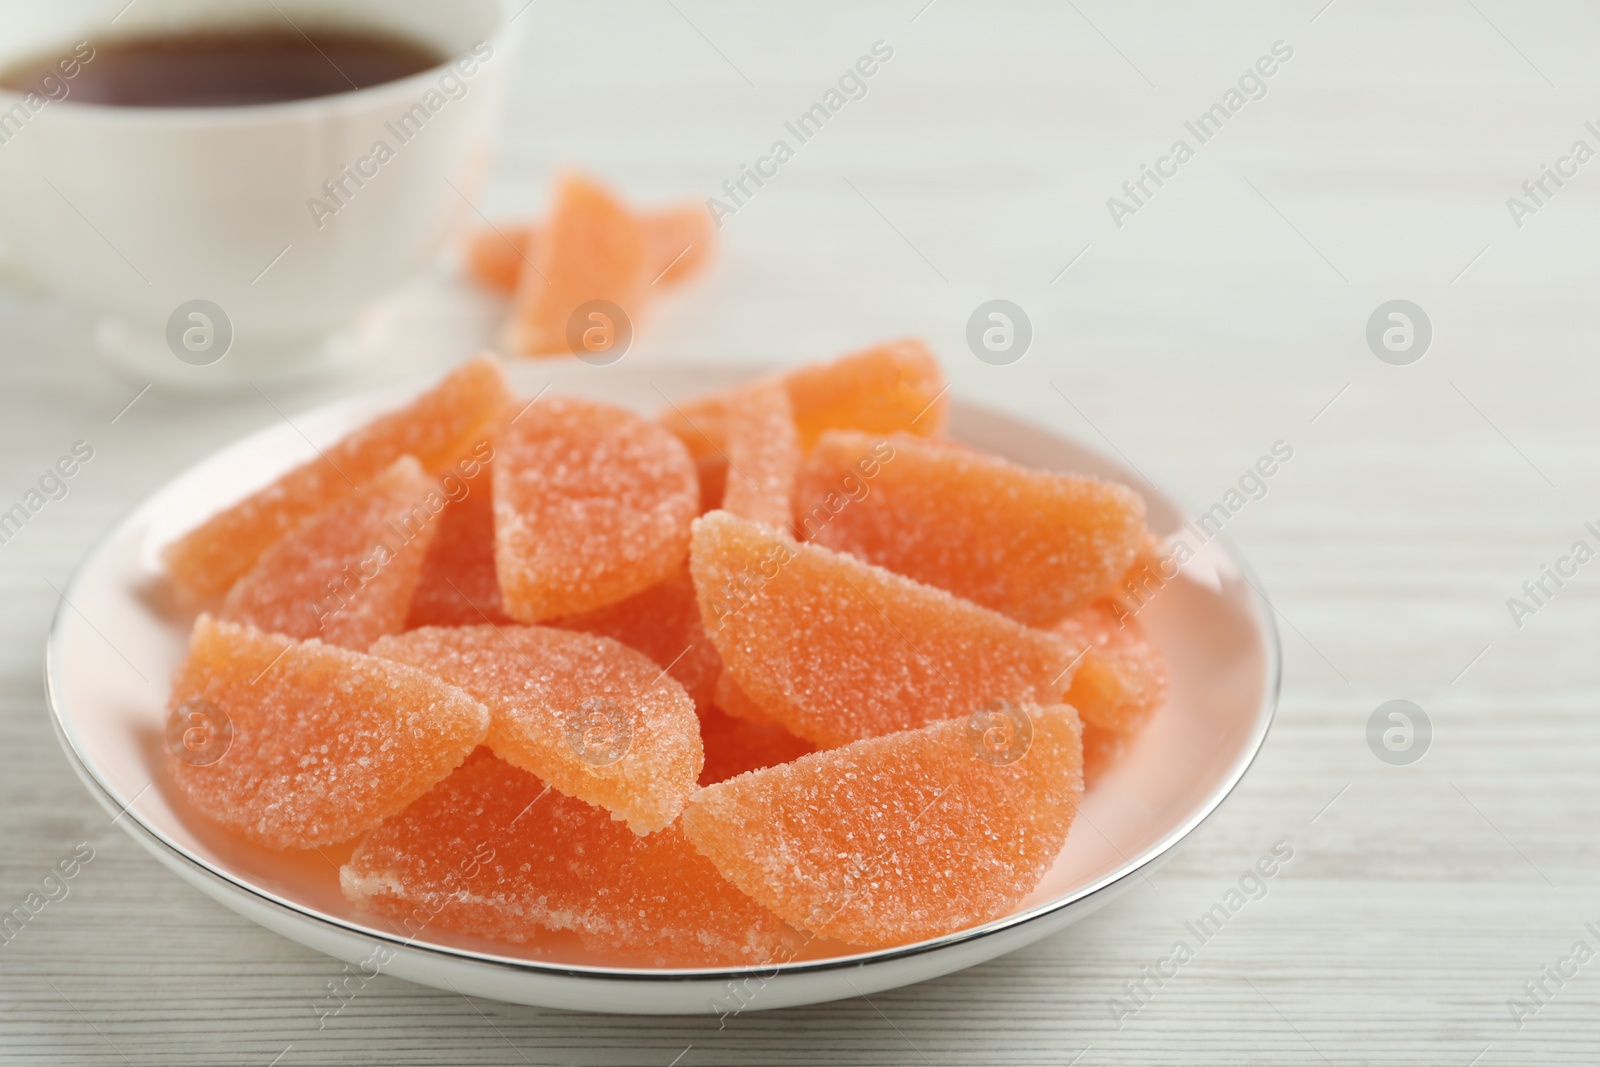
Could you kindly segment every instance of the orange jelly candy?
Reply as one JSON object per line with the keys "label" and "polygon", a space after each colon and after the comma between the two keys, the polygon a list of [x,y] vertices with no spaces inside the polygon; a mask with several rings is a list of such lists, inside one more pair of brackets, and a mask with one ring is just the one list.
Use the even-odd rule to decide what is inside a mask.
{"label": "orange jelly candy", "polygon": [[[854,352],[829,362],[809,364],[776,378],[787,389],[802,450],[809,450],[827,429],[853,429],[882,435],[901,431],[924,436],[936,435],[944,425],[946,384],[940,365],[922,341],[903,338]],[[740,392],[736,389],[712,394],[671,408],[661,416],[663,424],[680,437],[696,459],[715,457],[720,462],[727,445],[727,420]]]}
{"label": "orange jelly candy", "polygon": [[679,684],[645,656],[608,638],[553,628],[480,626],[455,628],[425,628],[378,640],[370,653],[426,671],[468,692],[489,707],[491,719],[485,743],[504,759],[538,776],[560,792],[606,809],[640,835],[672,824],[695,785],[704,761],[694,704]]}
{"label": "orange jelly candy", "polygon": [[704,788],[692,798],[682,817],[686,836],[727,879],[785,920],[812,933],[870,947],[903,944],[972,927],[1008,913],[1036,887],[1062,848],[1082,790],[1080,724],[1073,710],[1063,704],[1041,709],[1009,705],[995,712],[1012,731],[995,744],[991,719],[957,718],[811,755]]}
{"label": "orange jelly candy", "polygon": [[436,386],[402,408],[376,418],[325,449],[318,456],[214,516],[164,549],[167,572],[181,595],[195,603],[224,594],[271,545],[334,502],[349,495],[403,455],[413,455],[429,473],[439,473],[480,438],[512,397],[498,362],[483,356],[460,366]]}
{"label": "orange jelly candy", "polygon": [[525,263],[531,259],[531,253],[537,240],[535,226],[509,224],[477,230],[468,237],[464,252],[465,267],[470,277],[485,287],[507,293],[514,291]]}
{"label": "orange jelly candy", "polygon": [[552,619],[550,625],[608,637],[642,653],[663,668],[683,686],[700,710],[710,706],[722,663],[701,622],[694,588],[686,563],[665,580],[625,600],[585,613]]}
{"label": "orange jelly candy", "polygon": [[929,437],[942,431],[946,417],[944,393],[949,389],[936,358],[919,339],[899,339],[849,354],[830,362],[805,365],[785,375],[803,448],[809,450],[828,429],[852,429],[882,435],[901,431]]}
{"label": "orange jelly candy", "polygon": [[301,640],[313,638],[362,652],[381,635],[398,632],[404,623],[427,551],[441,520],[435,514],[444,510],[445,498],[413,457],[405,456],[365,486],[337,502],[269,548],[228,593],[219,617]]}
{"label": "orange jelly candy", "polygon": [[797,432],[787,391],[781,382],[769,381],[738,389],[726,417],[727,468],[722,508],[730,513],[787,531],[790,527],[794,484],[801,457]]}
{"label": "orange jelly candy", "polygon": [[673,574],[684,560],[699,493],[694,466],[682,444],[659,425],[620,408],[588,400],[558,397],[539,400],[520,414],[498,438],[493,473],[497,570],[506,612],[527,623],[600,608],[645,590]]}
{"label": "orange jelly candy", "polygon": [[1122,604],[1127,612],[1137,612],[1156,593],[1177,574],[1176,561],[1165,553],[1162,539],[1147,531],[1127,571],[1107,594],[1106,599]]}
{"label": "orange jelly candy", "polygon": [[[835,431],[825,434],[805,460],[796,487],[796,525],[800,535],[951,592],[1033,626],[1050,626],[1109,590],[1130,567],[1145,535],[1143,498],[1125,487],[1089,477],[1026,469],[991,455],[927,444],[901,434],[891,439],[872,479],[859,478],[859,467],[885,443],[867,434]],[[841,485],[861,483],[860,497],[840,501]]]}
{"label": "orange jelly candy", "polygon": [[[607,190],[580,176],[568,175],[559,180],[549,221],[540,231],[528,267],[520,273],[506,336],[507,348],[522,355],[541,355],[576,352],[568,335],[572,318],[592,301],[605,301],[617,307],[632,321],[638,320],[649,281],[646,241],[639,220]],[[621,324],[613,321],[607,347],[616,342]]]}
{"label": "orange jelly candy", "polygon": [[781,724],[742,690],[724,665],[717,678],[713,698],[714,706],[733,717],[753,724],[781,728]]}
{"label": "orange jelly candy", "polygon": [[475,476],[462,481],[467,493],[448,503],[436,521],[437,531],[423,563],[404,628],[415,629],[424,626],[458,626],[513,622],[503,609],[495,563],[494,519],[490,467],[481,467]]}
{"label": "orange jelly candy", "polygon": [[1083,731],[1083,776],[1085,789],[1093,787],[1100,779],[1122,756],[1132,735],[1085,724]]}
{"label": "orange jelly candy", "polygon": [[816,750],[813,746],[778,726],[762,724],[731,716],[716,707],[709,707],[699,712],[705,763],[699,779],[701,786],[713,784],[749,771],[785,763]]}
{"label": "orange jelly candy", "polygon": [[1081,655],[1066,699],[1078,709],[1086,725],[1125,735],[1136,733],[1164,702],[1169,684],[1165,661],[1158,647],[1149,640],[1137,619],[1104,600],[1099,600],[1066,619],[1055,628]]}
{"label": "orange jelly candy", "polygon": [[[637,217],[644,237],[648,276],[654,286],[668,288],[689,279],[706,266],[715,242],[715,229],[709,213],[700,205],[686,204],[678,207],[640,212]],[[467,272],[474,280],[488,288],[509,293],[515,290],[525,264],[531,261],[540,239],[537,227],[530,224],[505,224],[477,231],[468,239],[465,256]]]}
{"label": "orange jelly candy", "polygon": [[703,621],[734,682],[757,704],[790,732],[826,748],[969,713],[991,698],[1048,705],[1059,701],[1069,682],[1072,651],[1060,636],[1028,628],[1004,616],[841,553],[792,540],[764,526],[718,511],[695,520],[690,562]]}
{"label": "orange jelly candy", "polygon": [[484,706],[461,690],[413,668],[314,641],[300,642],[201,614],[192,631],[188,655],[175,675],[169,705],[169,766],[179,791],[205,815],[247,838],[270,847],[308,849],[354,838],[396,813],[447,776],[484,739],[490,716]]}
{"label": "orange jelly candy", "polygon": [[650,264],[648,271],[652,286],[667,287],[683,282],[701,271],[710,260],[715,244],[715,225],[710,213],[700,204],[684,204],[676,207],[644,212],[640,217],[646,240],[647,254]]}
{"label": "orange jelly candy", "polygon": [[656,966],[756,965],[787,956],[785,945],[798,937],[773,915],[729,884],[686,840],[676,825],[644,838],[632,834],[592,806],[550,790],[536,777],[480,749],[457,771],[400,814],[386,821],[359,846],[340,872],[341,889],[354,904],[395,919],[408,936],[415,937],[433,926],[519,943],[537,940],[540,929],[575,931],[587,947],[621,959]]}
{"label": "orange jelly candy", "polygon": [[719,508],[725,495],[727,478],[727,462],[720,453],[711,455],[695,457],[697,479],[700,489],[700,514]]}

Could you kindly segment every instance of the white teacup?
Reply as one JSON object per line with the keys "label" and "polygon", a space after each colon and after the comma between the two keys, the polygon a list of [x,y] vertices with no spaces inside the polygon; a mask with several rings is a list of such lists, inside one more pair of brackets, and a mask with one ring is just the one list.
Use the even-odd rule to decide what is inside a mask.
{"label": "white teacup", "polygon": [[[98,339],[107,354],[153,378],[197,384],[224,384],[300,371],[329,358],[342,328],[350,327],[363,309],[434,257],[487,166],[491,126],[509,58],[508,12],[501,0],[246,0],[89,0],[0,7],[0,68],[31,57],[60,55],[65,61],[36,94],[0,90],[0,247],[18,270],[99,317]],[[88,105],[72,100],[72,81],[99,42],[164,30],[280,23],[286,18],[297,24],[376,28],[420,40],[451,58],[438,67],[384,85],[284,103],[244,107],[164,108]]]}

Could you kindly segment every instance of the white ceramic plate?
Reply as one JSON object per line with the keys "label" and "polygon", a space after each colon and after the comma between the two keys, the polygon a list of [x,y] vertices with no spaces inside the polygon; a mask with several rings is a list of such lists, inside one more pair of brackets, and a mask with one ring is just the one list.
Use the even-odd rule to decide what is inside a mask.
{"label": "white ceramic plate", "polygon": [[[776,1008],[866,994],[954,972],[1034,942],[1090,914],[1173,851],[1232,791],[1261,746],[1275,709],[1279,668],[1276,629],[1237,557],[1214,540],[1140,614],[1167,656],[1172,674],[1171,698],[1120,762],[1085,797],[1064,849],[1038,889],[1013,914],[972,929],[896,949],[795,960],[763,969],[656,970],[620,967],[564,938],[536,946],[511,946],[430,929],[409,941],[383,918],[359,912],[339,894],[336,867],[349,849],[285,855],[237,841],[192,811],[169,785],[161,746],[169,679],[184,650],[190,618],[171,606],[157,562],[159,547],[212,512],[314,454],[301,432],[323,445],[368,416],[402,400],[390,392],[330,406],[253,434],[196,465],[142,503],[92,550],[70,583],[51,628],[46,655],[47,696],[60,741],[85,785],[124,829],[179,876],[225,905],[284,936],[350,963],[385,959],[384,972],[432,986],[508,1001],[579,1010],[638,1013],[724,1012]],[[554,391],[588,395],[645,410],[735,381],[729,369],[625,365],[603,368],[575,364],[519,364],[512,374],[528,396],[553,380]],[[1097,474],[1139,485],[1130,472],[1073,442],[1003,414],[958,403],[952,404],[951,435],[1032,466]],[[1165,535],[1177,532],[1184,518],[1172,502],[1145,488],[1152,530]]]}

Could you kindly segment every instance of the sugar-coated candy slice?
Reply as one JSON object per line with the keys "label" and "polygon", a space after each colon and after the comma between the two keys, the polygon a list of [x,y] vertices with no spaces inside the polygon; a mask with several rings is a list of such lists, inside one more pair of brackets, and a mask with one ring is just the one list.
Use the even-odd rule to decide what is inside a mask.
{"label": "sugar-coated candy slice", "polygon": [[697,479],[700,489],[699,514],[720,508],[726,490],[727,474],[727,463],[721,454],[695,457]]}
{"label": "sugar-coated candy slice", "polygon": [[[574,314],[591,301],[605,301],[617,307],[632,322],[638,322],[649,280],[646,241],[639,221],[612,193],[582,176],[568,174],[558,181],[550,216],[535,243],[529,268],[520,273],[506,333],[507,348],[522,355],[546,355],[578,351],[569,342],[569,325]],[[615,342],[621,323],[610,322],[605,347]]]}
{"label": "sugar-coated candy slice", "polygon": [[879,435],[901,432],[925,436],[937,435],[943,428],[946,416],[945,392],[949,388],[937,360],[922,340],[906,338],[880,344],[840,357],[832,362],[803,365],[785,375],[803,448],[809,450],[828,429],[852,429]]}
{"label": "sugar-coated candy slice", "polygon": [[[698,274],[709,261],[715,242],[715,228],[709,213],[699,203],[639,212],[637,216],[643,234],[648,273],[653,287],[670,288]],[[514,291],[525,265],[531,261],[541,238],[536,225],[510,223],[478,230],[469,237],[465,250],[466,270],[474,280],[488,288],[507,293]]]}
{"label": "sugar-coated candy slice", "polygon": [[790,525],[795,477],[802,458],[789,395],[781,382],[768,381],[737,389],[726,420],[727,440],[727,470],[722,508],[730,513],[787,531]]}
{"label": "sugar-coated candy slice", "polygon": [[589,948],[622,961],[669,967],[756,965],[787,958],[797,934],[730,884],[687,841],[677,824],[644,838],[631,833],[598,808],[548,789],[538,778],[480,749],[458,770],[401,813],[385,821],[357,849],[340,871],[340,886],[353,904],[396,920],[407,937],[425,936],[431,926],[519,943],[537,940],[541,930],[573,930]]}
{"label": "sugar-coated candy slice", "polygon": [[608,638],[549,627],[485,627],[425,628],[381,639],[372,646],[372,654],[429,672],[471,694],[490,708],[491,718],[485,743],[504,759],[541,778],[560,792],[606,809],[640,835],[671,825],[695,786],[704,761],[694,704],[679,684],[646,656]]}
{"label": "sugar-coated candy slice", "polygon": [[958,718],[801,757],[792,762],[749,773],[700,790],[685,809],[682,825],[690,840],[727,879],[788,922],[817,934],[868,947],[902,944],[958,931],[1005,915],[1036,887],[1064,845],[1082,791],[1080,723],[1070,706],[1009,708],[1015,732],[1000,747],[987,744],[968,718]]}
{"label": "sugar-coated candy slice", "polygon": [[226,595],[219,618],[301,640],[314,639],[362,651],[383,634],[399,632],[406,618],[425,556],[439,526],[447,500],[415,459],[407,455],[360,489],[333,504],[268,549]]}
{"label": "sugar-coated candy slice", "polygon": [[512,396],[498,361],[482,356],[464,364],[406,406],[376,418],[265,487],[219,513],[165,548],[164,559],[171,579],[182,597],[197,603],[225,593],[270,546],[329,505],[353,492],[403,455],[413,455],[429,473],[439,473],[481,438]]}
{"label": "sugar-coated candy slice", "polygon": [[786,763],[815,750],[815,746],[791,734],[781,727],[734,717],[714,706],[699,711],[705,763],[699,779],[701,786],[710,785],[746,772]]}
{"label": "sugar-coated candy slice", "polygon": [[826,748],[970,712],[992,698],[1049,705],[1058,702],[1070,681],[1071,652],[1062,637],[1026,627],[1004,616],[849,556],[810,544],[799,544],[769,528],[716,510],[695,521],[690,564],[706,630],[737,685],[769,715],[794,734]]}
{"label": "sugar-coated candy slice", "polygon": [[[1091,477],[1028,469],[991,455],[927,444],[901,434],[886,441],[858,432],[834,431],[824,435],[802,465],[794,496],[797,534],[953,593],[1034,626],[1049,626],[1109,591],[1130,566],[1145,535],[1143,499],[1129,488]],[[861,467],[871,461],[873,477],[863,477]],[[860,485],[859,498],[847,494],[850,485]]]}
{"label": "sugar-coated candy slice", "polygon": [[713,705],[732,717],[757,725],[782,728],[782,724],[744,692],[724,665],[719,671],[713,695]]}
{"label": "sugar-coated candy slice", "polygon": [[529,261],[537,239],[535,226],[528,224],[504,224],[496,226],[488,226],[469,235],[464,250],[464,264],[469,277],[487,288],[506,293],[514,292],[525,263]]}
{"label": "sugar-coated candy slice", "polygon": [[1125,735],[1137,732],[1164,702],[1169,684],[1165,660],[1158,646],[1148,638],[1137,618],[1119,609],[1114,603],[1100,599],[1059,623],[1054,631],[1064,637],[1080,656],[1066,699],[1077,709],[1086,724]]}
{"label": "sugar-coated candy slice", "polygon": [[686,563],[661,582],[629,598],[590,612],[556,618],[550,625],[609,637],[647,656],[680,682],[700,710],[710,706],[721,669],[721,660],[706,633],[700,617],[694,587]]}
{"label": "sugar-coated candy slice", "polygon": [[[180,745],[169,749],[168,765],[178,790],[206,816],[251,840],[276,848],[310,849],[354,838],[396,813],[447,776],[485,737],[490,715],[483,705],[460,689],[407,666],[314,641],[300,642],[201,614],[191,633],[189,651],[174,677],[168,710],[180,731],[196,730],[198,760]],[[231,730],[218,758],[210,756],[204,745]]]}
{"label": "sugar-coated candy slice", "polygon": [[1119,761],[1134,734],[1126,734],[1085,723],[1083,731],[1083,776],[1085,789],[1092,788],[1110,768]]}
{"label": "sugar-coated candy slice", "polygon": [[1124,576],[1124,581],[1132,581],[1139,572],[1147,568],[1160,570],[1164,565],[1163,541],[1151,532],[1147,530],[1141,540],[1133,561],[1130,565],[1128,574]]}
{"label": "sugar-coated candy slice", "polygon": [[710,214],[703,205],[695,203],[643,212],[640,216],[646,242],[646,252],[649,263],[648,272],[653,287],[668,287],[681,283],[703,270],[710,260],[715,246],[715,224]]}
{"label": "sugar-coated candy slice", "polygon": [[661,426],[624,409],[585,399],[546,397],[528,406],[497,439],[493,476],[497,571],[506,612],[527,623],[592,610],[624,599],[667,578],[681,566],[687,550],[690,523],[699,509],[695,467],[683,446]]}
{"label": "sugar-coated candy slice", "polygon": [[491,467],[484,463],[471,475],[453,483],[464,492],[448,502],[436,521],[437,532],[424,560],[404,628],[415,629],[424,626],[458,626],[513,622],[503,610],[496,567]]}
{"label": "sugar-coated candy slice", "polygon": [[1128,569],[1112,586],[1104,598],[1124,606],[1125,611],[1136,612],[1171,579],[1177,577],[1176,561],[1167,559],[1162,540],[1147,530],[1143,536]]}
{"label": "sugar-coated candy slice", "polygon": [[[945,419],[945,393],[948,388],[938,362],[921,340],[899,339],[853,352],[831,361],[808,364],[776,377],[788,391],[802,450],[809,450],[826,430],[853,429],[881,435],[902,432],[931,437],[942,430]],[[682,439],[696,459],[715,457],[720,463],[727,444],[727,419],[738,390],[727,390],[677,404],[661,415],[663,423]]]}

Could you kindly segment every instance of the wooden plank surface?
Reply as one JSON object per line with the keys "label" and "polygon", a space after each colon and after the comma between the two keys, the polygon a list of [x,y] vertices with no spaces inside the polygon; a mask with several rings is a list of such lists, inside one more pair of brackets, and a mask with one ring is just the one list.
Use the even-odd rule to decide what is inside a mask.
{"label": "wooden plank surface", "polygon": [[[1287,658],[1281,713],[1261,759],[1233,798],[1170,864],[1093,918],[1028,950],[938,981],[850,1002],[717,1020],[590,1017],[470,1000],[383,977],[321,1031],[312,1004],[341,965],[255,927],[166,874],[94,806],[59,753],[43,708],[40,653],[58,589],[98,534],[142,496],[211,449],[278,417],[257,395],[189,396],[143,385],[97,362],[88,320],[19,284],[0,288],[0,504],[10,505],[76,439],[92,442],[96,458],[0,555],[0,907],[10,908],[82,841],[94,850],[69,890],[0,950],[0,1060],[10,1063],[929,1064],[1588,1064],[1600,1059],[1600,962],[1586,963],[1519,1024],[1507,1004],[1600,925],[1600,702],[1596,578],[1586,569],[1518,628],[1505,603],[1600,517],[1600,367],[1593,355],[1600,163],[1588,164],[1518,228],[1504,202],[1599,120],[1593,6],[1463,3],[977,4],[962,0],[865,5],[656,3],[603,5],[541,0],[520,16],[528,35],[481,210],[494,218],[537,210],[555,165],[593,168],[639,199],[711,196],[878,39],[895,50],[872,84],[729,220],[713,277],[661,306],[630,359],[784,364],[904,332],[929,338],[964,394],[1022,412],[1124,457],[1197,510],[1214,503],[1275,440],[1291,442],[1295,457],[1227,527],[1258,570],[1278,612]],[[496,308],[443,263],[390,302],[384,360],[312,385],[269,387],[290,413],[350,390],[451,364],[490,337]],[[1288,841],[1295,859],[1246,910],[1119,1025],[1112,1005],[1266,849]],[[1266,86],[1118,228],[1106,205],[1279,40],[1294,50]],[[1036,333],[1028,356],[1007,368],[981,364],[965,347],[966,316],[995,296],[1024,306]],[[1391,768],[1368,751],[1364,726],[1376,705],[1400,696],[1426,708],[1436,732],[1422,762]],[[1422,305],[1436,332],[1427,357],[1408,367],[1380,363],[1364,341],[1368,315],[1395,297]]]}

